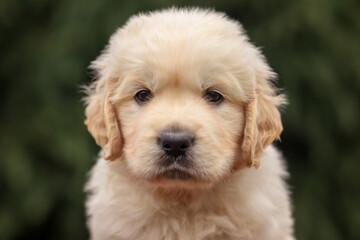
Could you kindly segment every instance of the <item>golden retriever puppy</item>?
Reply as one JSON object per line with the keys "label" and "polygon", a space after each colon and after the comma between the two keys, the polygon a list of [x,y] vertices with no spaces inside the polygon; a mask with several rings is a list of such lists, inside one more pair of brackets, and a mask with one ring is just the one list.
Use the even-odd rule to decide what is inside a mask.
{"label": "golden retriever puppy", "polygon": [[92,240],[166,240],[234,239],[249,240],[293,240],[292,221],[288,192],[284,179],[287,173],[279,153],[271,144],[281,133],[282,125],[278,109],[285,101],[283,96],[276,93],[271,82],[275,75],[258,49],[251,44],[239,23],[228,18],[223,14],[209,10],[173,8],[134,16],[110,38],[110,42],[104,51],[90,66],[96,73],[96,81],[88,87],[86,122],[88,129],[102,149],[100,156],[90,175],[86,190],[88,194],[87,207],[88,223]]}

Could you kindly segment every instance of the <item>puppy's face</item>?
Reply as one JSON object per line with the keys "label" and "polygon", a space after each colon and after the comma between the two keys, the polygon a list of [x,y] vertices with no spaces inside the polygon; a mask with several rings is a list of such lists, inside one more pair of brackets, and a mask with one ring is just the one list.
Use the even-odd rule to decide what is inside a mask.
{"label": "puppy's face", "polygon": [[[124,158],[130,171],[136,175],[161,184],[189,181],[193,180],[200,181],[212,181],[220,178],[229,172],[233,165],[237,148],[244,122],[243,107],[231,90],[233,84],[229,80],[220,78],[221,72],[217,79],[216,76],[206,76],[205,69],[201,69],[205,64],[199,63],[194,66],[189,65],[173,72],[173,66],[179,67],[177,62],[168,67],[164,66],[142,66],[141,69],[147,69],[148,73],[142,76],[134,76],[123,82],[117,92],[118,96],[129,96],[114,107],[118,110],[118,118],[121,123],[121,128],[124,141]],[[170,55],[165,58],[168,62],[174,58]],[[146,76],[153,76],[147,80]],[[114,96],[114,100],[119,98]]]}
{"label": "puppy's face", "polygon": [[[162,12],[147,16],[142,16],[135,18],[113,36],[107,51],[94,62],[93,67],[98,71],[99,77],[89,94],[87,112],[87,126],[100,146],[104,148],[106,159],[124,161],[129,174],[137,178],[144,179],[158,186],[167,187],[187,187],[208,186],[239,168],[246,166],[258,165],[257,159],[263,148],[274,140],[281,133],[281,122],[276,106],[282,102],[281,96],[276,96],[268,81],[273,74],[257,50],[245,40],[239,25],[226,19],[215,13],[191,11],[182,16],[174,9],[172,15],[167,15]],[[200,20],[196,18],[207,19],[199,26],[194,26],[190,23]],[[158,24],[159,18],[167,18],[167,23]]]}

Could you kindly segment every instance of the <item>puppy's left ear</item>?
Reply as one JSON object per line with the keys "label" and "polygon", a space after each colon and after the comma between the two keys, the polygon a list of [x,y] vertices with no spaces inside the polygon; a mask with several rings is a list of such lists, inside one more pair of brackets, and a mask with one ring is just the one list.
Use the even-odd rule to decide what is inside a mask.
{"label": "puppy's left ear", "polygon": [[256,52],[258,61],[254,61],[255,81],[254,92],[245,105],[244,113],[245,115],[245,124],[241,149],[242,149],[242,158],[246,165],[249,167],[253,166],[258,167],[260,163],[258,159],[263,150],[277,138],[278,140],[283,129],[280,114],[278,108],[282,105],[286,103],[285,97],[282,95],[277,95],[276,90],[272,85],[271,81],[275,76],[275,75],[265,61],[259,52]]}

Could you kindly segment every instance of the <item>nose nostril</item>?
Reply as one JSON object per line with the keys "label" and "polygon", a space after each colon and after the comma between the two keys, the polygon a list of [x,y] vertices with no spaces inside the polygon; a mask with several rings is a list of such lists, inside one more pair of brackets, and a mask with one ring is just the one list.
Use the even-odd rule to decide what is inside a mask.
{"label": "nose nostril", "polygon": [[163,146],[165,150],[171,150],[171,148],[172,148],[170,144],[164,144]]}
{"label": "nose nostril", "polygon": [[180,145],[180,149],[182,150],[186,150],[188,147],[189,146],[185,144],[181,144],[183,145]]}

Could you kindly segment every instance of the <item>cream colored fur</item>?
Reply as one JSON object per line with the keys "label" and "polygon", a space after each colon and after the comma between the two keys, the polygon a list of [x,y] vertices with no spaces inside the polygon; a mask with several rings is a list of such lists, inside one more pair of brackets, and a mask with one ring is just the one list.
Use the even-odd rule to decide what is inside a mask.
{"label": "cream colored fur", "polygon": [[[88,224],[92,240],[139,239],[175,239],[182,240],[221,239],[262,240],[293,240],[292,228],[293,224],[287,188],[284,179],[287,173],[277,150],[270,144],[280,136],[282,126],[278,107],[285,103],[284,96],[278,95],[270,82],[275,76],[258,49],[249,42],[240,24],[229,19],[223,14],[207,10],[195,9],[178,9],[174,8],[133,17],[111,37],[109,45],[91,67],[95,71],[97,79],[88,89],[86,123],[95,140],[103,149],[98,161],[92,171],[86,189],[89,194],[87,203]],[[170,179],[163,176],[160,168],[161,150],[157,141],[159,134],[169,127],[186,129],[194,134],[195,142],[191,149],[191,168],[185,169],[193,176],[188,180]],[[204,98],[205,92],[215,90],[223,95],[224,101],[218,104],[212,104]],[[151,91],[152,99],[141,105],[133,99],[137,92],[144,89]]]}

